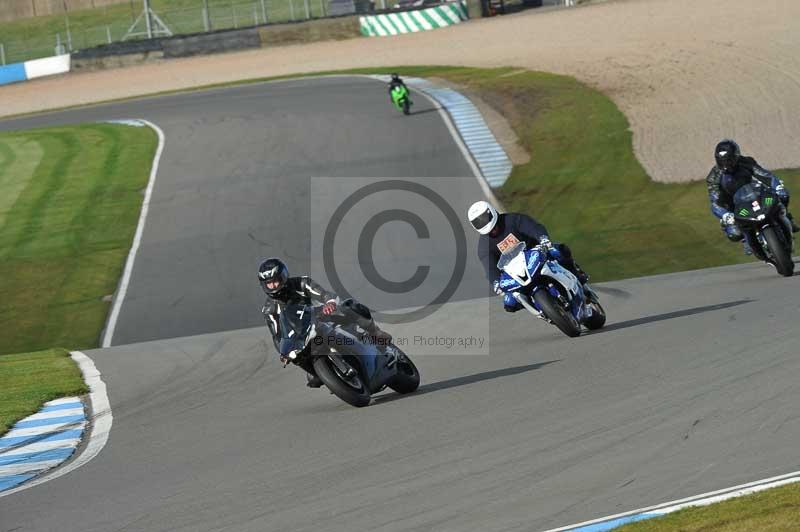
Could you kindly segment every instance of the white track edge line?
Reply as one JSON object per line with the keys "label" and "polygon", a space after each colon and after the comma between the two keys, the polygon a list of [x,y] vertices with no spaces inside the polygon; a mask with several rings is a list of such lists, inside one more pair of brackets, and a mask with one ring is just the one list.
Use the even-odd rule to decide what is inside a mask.
{"label": "white track edge line", "polygon": [[494,194],[492,190],[479,168],[472,153],[465,144],[445,107],[438,102],[434,97],[427,94],[424,90],[417,88],[417,91],[434,104],[443,120],[451,135],[468,163],[484,194],[489,201],[497,209],[501,211],[503,207]]}
{"label": "white track edge line", "polygon": [[102,376],[91,359],[80,351],[72,351],[70,355],[80,368],[84,380],[90,389],[89,398],[91,405],[92,422],[90,425],[87,445],[79,455],[65,466],[54,470],[12,489],[0,492],[0,498],[54,479],[64,475],[84,465],[97,456],[106,445],[113,422],[113,417],[106,389],[106,384],[102,381]]}
{"label": "white track edge line", "polygon": [[790,483],[800,482],[800,471],[793,472],[736,486],[705,493],[681,499],[667,502],[622,513],[607,516],[592,520],[553,529],[549,529],[543,532],[563,532],[582,527],[599,524],[621,518],[669,509],[669,512],[664,512],[663,515],[689,506],[700,506],[707,499],[715,498],[714,502],[718,502]]}
{"label": "white track edge line", "polygon": [[161,157],[165,142],[165,136],[163,132],[156,124],[140,118],[139,121],[154,130],[158,137],[158,146],[155,153],[147,186],[134,239],[128,255],[122,277],[115,296],[113,306],[103,336],[101,347],[105,348],[110,346],[123,301],[126,294],[137,252],[140,245],[145,223]]}

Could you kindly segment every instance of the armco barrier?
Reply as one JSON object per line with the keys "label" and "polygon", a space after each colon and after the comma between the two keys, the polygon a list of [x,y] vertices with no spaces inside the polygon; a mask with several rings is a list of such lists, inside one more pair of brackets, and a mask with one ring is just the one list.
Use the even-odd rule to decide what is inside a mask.
{"label": "armco barrier", "polygon": [[[155,58],[165,57],[170,58],[183,57],[258,48],[262,45],[260,36],[257,28],[245,28],[241,29],[228,29],[207,33],[200,33],[150,39],[124,41],[111,43],[73,52],[72,57],[76,62],[75,70],[79,70],[91,64],[93,60],[112,57],[137,56]],[[274,24],[276,27],[285,25]]]}
{"label": "armco barrier", "polygon": [[365,16],[360,17],[361,33],[367,37],[386,36],[432,30],[461,23],[469,18],[466,4],[466,0],[461,0],[429,8],[411,11]]}
{"label": "armco barrier", "polygon": [[181,36],[165,39],[162,42],[164,57],[170,58],[191,56],[257,48],[261,47],[261,42],[257,27],[245,29],[208,34],[204,34],[188,36]]}
{"label": "armco barrier", "polygon": [[0,67],[0,85],[22,81],[41,77],[69,72],[71,61],[69,53],[62,55],[28,61],[21,63],[17,63]]}

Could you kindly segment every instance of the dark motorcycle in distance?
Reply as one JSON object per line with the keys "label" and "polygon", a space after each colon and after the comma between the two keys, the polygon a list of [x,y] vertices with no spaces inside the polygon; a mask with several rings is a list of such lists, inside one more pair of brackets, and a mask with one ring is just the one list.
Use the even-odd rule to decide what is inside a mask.
{"label": "dark motorcycle in distance", "polygon": [[352,406],[363,407],[370,403],[372,395],[388,387],[401,394],[413,393],[419,386],[420,376],[416,367],[407,355],[395,345],[379,345],[363,332],[349,313],[353,313],[344,302],[333,314],[325,316],[321,312],[321,307],[298,305],[288,305],[280,315],[279,324],[281,335],[278,351],[283,359],[320,378],[327,388],[338,397]]}
{"label": "dark motorcycle in distance", "polygon": [[791,224],[786,215],[786,211],[780,199],[771,189],[756,179],[737,190],[733,197],[735,222],[742,232],[748,235],[753,254],[758,258],[774,266],[780,275],[788,277],[794,274],[794,263],[792,259],[793,247],[793,237]]}

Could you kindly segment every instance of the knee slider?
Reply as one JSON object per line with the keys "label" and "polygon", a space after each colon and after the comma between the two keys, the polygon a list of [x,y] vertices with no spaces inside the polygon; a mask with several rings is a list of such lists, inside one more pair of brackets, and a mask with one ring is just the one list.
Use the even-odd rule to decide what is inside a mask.
{"label": "knee slider", "polygon": [[740,232],[736,233],[728,232],[726,230],[726,235],[728,239],[732,242],[738,242],[742,241],[744,237],[742,233]]}

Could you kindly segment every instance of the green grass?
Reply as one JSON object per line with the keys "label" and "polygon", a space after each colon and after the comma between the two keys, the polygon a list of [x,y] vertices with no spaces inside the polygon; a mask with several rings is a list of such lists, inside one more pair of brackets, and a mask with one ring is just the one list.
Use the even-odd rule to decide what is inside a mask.
{"label": "green grass", "polygon": [[[136,0],[132,2],[68,12],[66,17],[62,14],[29,18],[0,23],[0,43],[4,44],[7,64],[55,54],[56,35],[60,34],[61,42],[66,45],[66,18],[68,17],[73,49],[78,50],[107,43],[107,29],[111,34],[112,41],[120,41],[143,8],[141,0]],[[174,34],[183,34],[201,32],[205,30],[202,16],[203,0],[151,0],[151,6]],[[250,26],[263,23],[263,14],[261,0],[208,0],[212,29],[221,29]],[[306,19],[305,0],[263,0],[268,22],[273,23]],[[325,0],[308,0],[311,19],[324,16],[327,4]]]}
{"label": "green grass", "polygon": [[43,403],[60,397],[81,395],[88,392],[77,367],[64,349],[51,349],[44,351],[0,356],[0,435],[7,431],[15,421],[37,412]]}
{"label": "green grass", "polygon": [[794,532],[800,529],[800,487],[795,483],[743,497],[733,499],[705,507],[688,508],[665,516],[615,528],[615,532],[748,532],[752,531],[767,532]]}
{"label": "green grass", "polygon": [[76,349],[96,347],[110,304],[104,297],[113,294],[134,234],[157,140],[151,129],[107,124],[94,124],[0,134],[0,339],[0,354],[35,351],[61,345]]}

